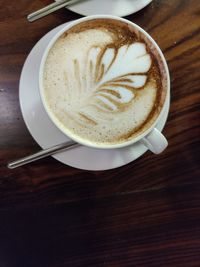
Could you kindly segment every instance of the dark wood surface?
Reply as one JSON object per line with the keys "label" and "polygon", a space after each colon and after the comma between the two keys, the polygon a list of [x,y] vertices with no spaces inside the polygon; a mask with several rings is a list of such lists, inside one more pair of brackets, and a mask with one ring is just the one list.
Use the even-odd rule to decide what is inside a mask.
{"label": "dark wood surface", "polygon": [[141,26],[150,33],[160,46],[168,61],[171,77],[171,101],[170,114],[164,132],[169,141],[169,146],[163,154],[156,156],[149,152],[134,162],[114,170],[99,172],[83,171],[66,166],[51,158],[47,158],[26,166],[13,170],[7,170],[6,165],[7,161],[24,156],[39,149],[26,128],[20,111],[18,93],[20,75],[24,61],[33,46],[43,35],[56,26],[81,16],[66,10],[61,10],[41,20],[31,24],[27,22],[26,15],[46,5],[49,0],[22,0],[16,1],[0,0],[0,158],[0,267],[49,267],[74,266],[94,267],[155,266],[185,267],[200,266],[200,172],[199,168],[200,106],[199,80],[200,58],[200,0],[155,0],[148,6],[139,12],[127,17]]}

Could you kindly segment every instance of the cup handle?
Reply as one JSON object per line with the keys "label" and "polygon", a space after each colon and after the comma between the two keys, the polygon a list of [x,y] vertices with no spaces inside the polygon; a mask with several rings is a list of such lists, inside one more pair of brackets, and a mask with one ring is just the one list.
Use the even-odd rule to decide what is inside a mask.
{"label": "cup handle", "polygon": [[152,152],[155,154],[158,154],[162,152],[168,146],[168,142],[164,136],[158,129],[154,128],[151,132],[142,139],[142,143]]}

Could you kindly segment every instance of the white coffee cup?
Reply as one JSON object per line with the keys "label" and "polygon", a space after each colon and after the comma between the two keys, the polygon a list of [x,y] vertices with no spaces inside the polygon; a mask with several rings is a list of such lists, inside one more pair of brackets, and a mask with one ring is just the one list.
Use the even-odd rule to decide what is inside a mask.
{"label": "white coffee cup", "polygon": [[[167,147],[168,143],[166,139],[162,133],[156,128],[156,125],[163,114],[165,112],[164,107],[167,100],[170,94],[170,80],[168,67],[165,59],[163,54],[158,46],[149,34],[145,32],[142,28],[135,24],[125,19],[114,16],[108,15],[93,15],[95,16],[90,16],[82,18],[72,22],[67,25],[56,34],[49,43],[43,55],[40,66],[39,77],[39,86],[41,98],[45,109],[50,118],[55,125],[67,136],[73,140],[83,145],[89,146],[101,149],[109,149],[118,148],[122,147],[129,146],[139,141],[143,143],[149,150],[156,154],[160,153]],[[108,18],[125,22],[142,32],[145,37],[151,42],[159,55],[165,70],[166,75],[167,91],[165,99],[165,103],[164,103],[160,112],[156,120],[150,126],[147,130],[138,136],[130,140],[128,140],[122,143],[114,144],[110,145],[108,144],[102,145],[85,140],[80,139],[68,131],[60,124],[58,122],[55,118],[50,111],[45,99],[44,94],[43,77],[45,61],[46,61],[48,54],[50,50],[54,44],[61,35],[72,27],[80,23],[98,18]]]}

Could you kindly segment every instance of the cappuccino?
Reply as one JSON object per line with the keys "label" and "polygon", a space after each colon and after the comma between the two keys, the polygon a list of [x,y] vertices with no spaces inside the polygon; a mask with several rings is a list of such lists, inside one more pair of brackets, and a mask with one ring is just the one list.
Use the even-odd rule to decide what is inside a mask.
{"label": "cappuccino", "polygon": [[109,145],[120,144],[131,140],[140,135],[152,126],[159,115],[165,100],[167,89],[167,85],[165,69],[160,55],[151,40],[142,32],[135,27],[125,22],[112,19],[102,19],[98,18],[77,24],[62,34],[56,41],[49,52],[44,65],[43,78],[44,98],[49,112],[54,118],[56,122],[64,131],[78,140],[84,140],[95,145]]}

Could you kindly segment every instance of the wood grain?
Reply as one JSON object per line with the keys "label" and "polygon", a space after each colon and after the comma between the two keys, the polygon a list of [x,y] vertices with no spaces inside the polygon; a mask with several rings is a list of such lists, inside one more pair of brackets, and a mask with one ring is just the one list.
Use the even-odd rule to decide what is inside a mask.
{"label": "wood grain", "polygon": [[138,24],[151,34],[161,48],[169,64],[171,80],[171,103],[169,116],[164,132],[169,142],[169,146],[165,152],[158,156],[148,152],[136,161],[118,169],[100,172],[83,171],[63,165],[52,158],[48,158],[14,170],[7,170],[6,165],[9,160],[37,151],[39,147],[32,138],[24,124],[19,106],[18,89],[21,70],[27,55],[38,40],[51,29],[63,23],[81,16],[64,9],[59,11],[33,23],[27,23],[26,15],[51,2],[47,0],[41,1],[18,0],[18,2],[5,0],[0,2],[0,30],[1,34],[0,51],[0,242],[0,266],[12,267],[43,266],[146,266],[150,267],[163,266],[200,266],[200,203],[199,199],[200,185],[199,153],[200,129],[200,95],[199,90],[200,48],[200,0],[155,0],[142,10],[126,18]]}
{"label": "wood grain", "polygon": [[85,266],[89,267],[98,266],[145,266],[156,267],[169,266],[184,267],[199,266],[200,258],[200,242],[199,209],[200,201],[199,194],[200,186],[192,185],[190,186],[181,186],[177,189],[147,190],[142,193],[127,194],[87,200],[72,203],[46,206],[40,205],[25,209],[14,209],[1,212],[1,219],[0,240],[2,246],[0,254],[0,261],[7,264],[1,266],[27,266],[31,267],[56,266]]}

